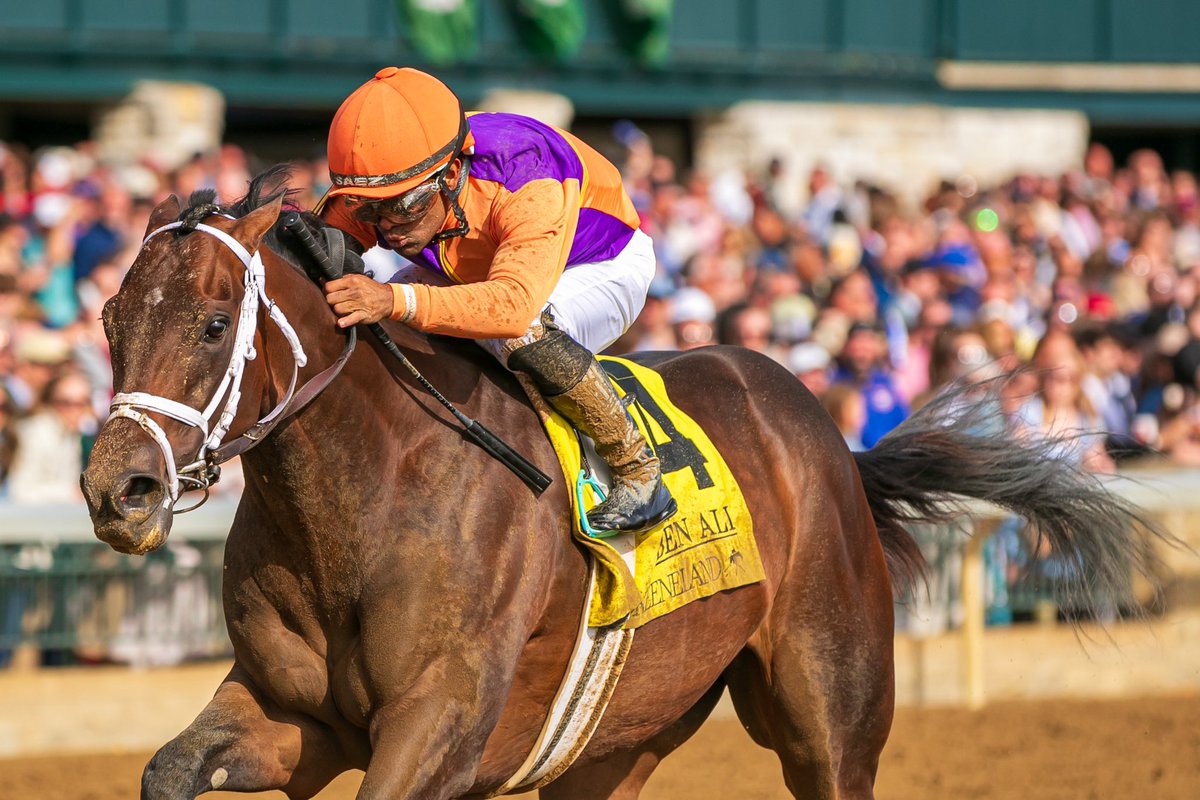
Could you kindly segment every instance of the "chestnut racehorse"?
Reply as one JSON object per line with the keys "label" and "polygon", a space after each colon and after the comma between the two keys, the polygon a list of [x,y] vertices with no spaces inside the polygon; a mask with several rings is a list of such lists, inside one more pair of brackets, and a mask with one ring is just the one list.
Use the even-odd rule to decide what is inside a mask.
{"label": "chestnut racehorse", "polygon": [[[262,440],[243,455],[246,485],[225,551],[224,606],[236,661],[196,721],[154,755],[143,776],[142,797],[183,799],[211,790],[282,790],[293,798],[308,798],[345,769],[365,769],[360,799],[483,797],[510,777],[533,746],[572,649],[584,596],[586,559],[571,537],[567,487],[558,479],[541,497],[463,436],[456,422],[378,347],[359,345],[338,377],[306,405],[292,391],[336,363],[347,347],[305,258],[278,226],[283,195],[276,170],[255,180],[246,199],[218,214],[209,192],[182,209],[173,196],[154,210],[147,233],[181,222],[148,238],[118,293],[103,311],[118,397],[82,480],[97,536],[120,552],[142,554],[164,544],[179,492],[205,481],[201,447],[234,440],[274,412],[274,421],[251,432]],[[784,367],[747,349],[714,347],[686,353],[640,354],[635,358],[661,372],[673,402],[701,424],[727,459],[751,510],[767,580],[692,603],[639,629],[612,701],[589,744],[568,772],[540,791],[545,800],[635,798],[660,760],[696,732],[726,688],[753,740],[777,752],[788,788],[798,798],[869,798],[893,715],[893,592],[919,575],[924,565],[902,522],[945,517],[941,503],[952,494],[988,499],[1026,515],[1094,588],[1121,588],[1145,554],[1132,530],[1133,512],[1039,446],[978,430],[972,411],[937,402],[869,452],[852,454],[819,403]],[[474,343],[422,335],[388,323],[394,341],[449,400],[496,431],[551,476],[559,469],[542,427],[518,383]]]}

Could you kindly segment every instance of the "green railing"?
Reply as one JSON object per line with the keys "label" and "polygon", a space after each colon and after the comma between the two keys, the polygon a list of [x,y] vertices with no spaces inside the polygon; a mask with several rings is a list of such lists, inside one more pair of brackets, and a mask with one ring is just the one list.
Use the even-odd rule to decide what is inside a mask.
{"label": "green railing", "polygon": [[[585,22],[578,51],[558,62],[528,46],[528,26],[512,0],[478,0],[473,47],[460,59],[436,69],[470,105],[495,86],[518,86],[559,92],[571,98],[581,114],[672,115],[711,111],[749,98],[1058,105],[1129,114],[1140,109],[1178,118],[1200,118],[1193,93],[1177,90],[1165,97],[1143,97],[1144,92],[1021,93],[944,91],[934,75],[939,61],[1195,64],[1200,58],[1194,32],[1200,24],[1200,4],[1192,0],[1058,0],[738,0],[676,0],[666,28],[666,54],[647,69],[629,50],[630,27],[622,0],[579,0]],[[140,79],[204,82],[222,91],[233,105],[331,110],[372,72],[387,64],[431,65],[414,45],[413,34],[397,0],[260,0],[42,0],[6,4],[0,22],[0,100],[119,100]]]}
{"label": "green railing", "polygon": [[150,666],[230,654],[221,599],[224,537],[232,520],[233,505],[216,503],[179,519],[167,546],[143,558],[120,555],[95,539],[85,510],[81,507],[24,508],[0,506],[0,666],[8,666],[20,649],[32,651],[31,661],[49,666],[111,661]]}
{"label": "green railing", "polygon": [[[232,523],[236,504],[229,500],[213,502],[192,513],[176,517],[168,545],[144,558],[120,555],[96,541],[84,507],[24,508],[0,505],[0,666],[7,666],[20,648],[38,655],[29,661],[52,665],[107,660],[152,665],[230,654],[220,599],[224,538]],[[1030,554],[1018,529],[1005,533],[1008,515],[980,504],[960,526],[924,527],[914,532],[931,567],[929,592],[901,603],[901,617],[934,623],[936,631],[962,626],[969,640],[967,650],[978,655],[979,635],[986,617],[999,623],[998,609],[1019,617],[1037,616],[1053,609],[1070,614],[1070,606],[1057,607],[1063,575],[1049,561],[1029,567]],[[1110,488],[1163,520],[1172,532],[1196,542],[1187,528],[1188,514],[1200,513],[1200,472],[1165,472],[1113,479]],[[1177,552],[1188,575],[1198,570],[1194,550]],[[1002,599],[983,587],[1003,584],[1009,595]],[[1013,583],[1004,573],[1011,564],[1025,577]],[[1008,549],[1007,558],[988,549]],[[973,538],[963,535],[974,527]]]}

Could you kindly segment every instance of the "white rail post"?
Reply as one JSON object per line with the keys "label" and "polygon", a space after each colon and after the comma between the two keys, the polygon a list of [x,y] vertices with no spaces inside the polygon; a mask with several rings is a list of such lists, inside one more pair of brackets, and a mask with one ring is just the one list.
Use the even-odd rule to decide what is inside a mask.
{"label": "white rail post", "polygon": [[984,635],[985,613],[983,546],[996,530],[999,520],[991,516],[976,517],[974,534],[968,538],[964,546],[961,581],[961,597],[964,616],[962,646],[964,696],[967,707],[971,709],[981,709],[985,703],[984,658]]}

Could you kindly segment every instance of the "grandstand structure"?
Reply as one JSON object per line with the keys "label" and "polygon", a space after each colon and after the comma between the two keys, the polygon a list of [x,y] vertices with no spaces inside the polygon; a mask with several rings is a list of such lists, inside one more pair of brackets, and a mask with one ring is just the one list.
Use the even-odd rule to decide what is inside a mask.
{"label": "grandstand structure", "polygon": [[715,170],[730,166],[760,167],[781,154],[798,178],[818,160],[842,176],[877,178],[892,185],[966,172],[985,180],[1020,169],[1055,170],[1076,162],[1089,139],[1099,138],[1121,159],[1133,147],[1155,146],[1171,169],[1200,167],[1200,5],[1191,0],[1008,0],[687,0],[566,0],[524,3],[502,0],[41,0],[9,4],[0,23],[0,140],[64,144],[89,137],[113,139],[116,159],[146,151],[140,136],[161,137],[194,123],[171,159],[220,135],[251,141],[272,156],[319,149],[327,121],[341,99],[382,65],[409,64],[434,70],[472,106],[526,111],[603,139],[615,118],[632,117],[656,138],[656,149]]}

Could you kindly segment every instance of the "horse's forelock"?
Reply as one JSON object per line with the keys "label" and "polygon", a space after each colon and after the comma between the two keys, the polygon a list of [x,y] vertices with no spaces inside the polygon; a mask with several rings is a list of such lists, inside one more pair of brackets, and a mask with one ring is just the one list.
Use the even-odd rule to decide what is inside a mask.
{"label": "horse's forelock", "polygon": [[[217,214],[239,219],[282,198],[285,210],[298,210],[297,206],[290,204],[291,197],[302,191],[289,186],[292,175],[292,165],[282,162],[262,171],[249,182],[246,195],[232,203],[220,204],[213,189],[204,189],[193,192],[188,199],[187,206],[175,213],[174,220],[183,223],[176,231],[173,238],[183,241],[190,238],[197,225],[209,217]],[[281,225],[277,222],[261,241],[261,245],[272,251],[293,267],[313,274],[309,256],[292,237],[279,235]],[[305,212],[303,216],[311,228],[324,225],[315,215]]]}
{"label": "horse's forelock", "polygon": [[197,190],[190,195],[187,205],[179,213],[176,219],[184,223],[179,230],[180,235],[194,231],[195,226],[211,215],[221,214],[234,218],[240,218],[283,197],[285,201],[302,190],[289,187],[293,169],[288,163],[274,165],[260,173],[249,182],[246,195],[232,203],[220,204],[214,189]]}
{"label": "horse's forelock", "polygon": [[[189,207],[179,214],[178,220],[183,223],[176,231],[177,236],[194,232],[197,226],[205,219],[212,215],[222,213],[222,208],[214,202],[216,193],[209,191],[193,194]],[[197,198],[197,194],[202,194],[206,196]]]}
{"label": "horse's forelock", "polygon": [[292,167],[288,164],[284,163],[275,165],[260,173],[250,181],[246,195],[230,207],[230,212],[233,216],[240,217],[273,202],[281,197],[286,201],[293,195],[298,194],[301,190],[291,188],[289,184],[292,177]]}

